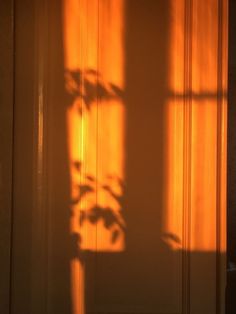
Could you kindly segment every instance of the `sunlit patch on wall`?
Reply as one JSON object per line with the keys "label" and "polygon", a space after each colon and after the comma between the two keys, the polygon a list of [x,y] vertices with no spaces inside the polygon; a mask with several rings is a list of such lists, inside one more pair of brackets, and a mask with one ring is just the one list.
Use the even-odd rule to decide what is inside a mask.
{"label": "sunlit patch on wall", "polygon": [[74,313],[84,313],[84,282],[83,255],[87,252],[119,252],[125,249],[126,222],[124,218],[125,166],[124,138],[125,134],[125,115],[124,92],[125,88],[124,75],[124,15],[123,0],[63,0],[63,7],[65,87],[67,94],[67,116],[70,170],[71,180],[70,229],[73,251],[73,259],[71,264],[72,296],[74,307]]}
{"label": "sunlit patch on wall", "polygon": [[124,66],[123,49],[124,40],[123,35],[123,1],[82,1],[64,0],[65,87],[68,95],[67,102],[68,109],[67,114],[69,141],[69,149],[71,176],[71,232],[77,234],[79,239],[79,250],[93,250],[112,251],[123,250],[125,246],[125,233],[126,225],[123,215],[123,200],[125,184],[124,167],[125,158],[124,149],[125,116],[124,95],[124,77],[123,70]]}
{"label": "sunlit patch on wall", "polygon": [[[224,185],[219,192],[218,180],[220,171],[218,155],[221,145],[219,141],[220,124],[222,105],[219,101],[220,97],[226,100],[226,90],[223,90],[218,81],[218,60],[216,53],[218,46],[218,28],[211,26],[218,23],[218,15],[211,12],[218,12],[217,2],[211,1],[205,3],[196,1],[190,9],[194,14],[187,19],[189,24],[186,30],[186,13],[187,7],[185,1],[179,1],[177,6],[175,1],[170,1],[170,12],[171,16],[170,33],[169,88],[166,107],[166,120],[167,130],[165,151],[166,177],[165,198],[166,210],[163,216],[163,239],[172,249],[177,250],[215,252],[217,248],[217,222],[219,218],[217,211],[217,195],[224,195]],[[197,19],[198,13],[206,23],[200,23]]]}
{"label": "sunlit patch on wall", "polygon": [[[184,65],[184,20],[185,8],[184,1],[179,1],[177,6],[175,1],[170,1],[170,12],[171,20],[169,34],[169,55],[168,80],[169,89],[166,99],[165,121],[166,127],[166,134],[164,150],[165,170],[165,177],[166,183],[164,191],[164,198],[165,210],[163,215],[162,228],[162,240],[173,250],[183,249],[183,240],[182,236],[183,224],[183,194],[184,150]],[[176,97],[177,94],[183,97]]]}

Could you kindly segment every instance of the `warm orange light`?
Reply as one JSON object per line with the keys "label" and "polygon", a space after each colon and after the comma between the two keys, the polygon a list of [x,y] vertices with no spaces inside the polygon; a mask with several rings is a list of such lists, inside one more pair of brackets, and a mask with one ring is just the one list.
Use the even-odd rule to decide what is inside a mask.
{"label": "warm orange light", "polygon": [[[124,248],[124,235],[125,223],[120,212],[122,210],[121,205],[117,200],[122,194],[121,186],[117,188],[117,182],[124,182],[124,124],[125,110],[123,102],[124,79],[123,66],[124,62],[123,53],[123,18],[122,1],[113,1],[109,3],[105,1],[79,1],[67,0],[64,4],[65,15],[64,19],[65,31],[65,66],[66,70],[65,77],[67,90],[73,101],[69,104],[67,115],[69,134],[69,152],[71,168],[72,200],[74,204],[72,208],[71,230],[81,235],[81,249],[109,251],[120,250]],[[106,222],[106,215],[110,215],[109,219],[114,221]],[[79,196],[83,188],[87,188],[86,192]],[[74,201],[77,196],[78,202]],[[81,225],[77,222],[82,220]],[[92,216],[97,215],[97,219]]]}
{"label": "warm orange light", "polygon": [[168,74],[169,84],[169,94],[166,100],[166,133],[164,158],[166,166],[164,171],[165,173],[166,186],[164,190],[164,207],[165,205],[163,216],[163,240],[173,249],[183,249],[183,239],[182,235],[183,225],[183,198],[184,180],[183,176],[184,162],[184,97],[176,97],[175,94],[184,95],[184,35],[184,1],[179,1],[177,6],[175,1],[171,1],[170,9],[172,20],[170,26],[170,36],[169,40],[170,54]]}
{"label": "warm orange light", "polygon": [[[218,81],[218,60],[216,52],[218,48],[218,29],[214,26],[218,24],[217,2],[213,1],[203,2],[194,2],[192,26],[188,28],[189,35],[185,29],[186,21],[184,16],[186,7],[184,1],[179,1],[177,6],[175,1],[171,1],[171,16],[170,57],[169,80],[170,91],[168,97],[166,113],[167,135],[165,156],[166,164],[167,182],[165,193],[166,213],[163,217],[163,239],[174,249],[179,249],[191,251],[217,251],[217,222],[218,201],[217,197],[221,194],[224,199],[225,186],[220,183],[221,189],[219,191],[219,172],[223,171],[221,175],[225,176],[225,168],[219,168],[218,160],[219,156],[219,139],[222,135],[219,126],[219,114],[221,110],[218,98],[219,93],[223,95],[225,91],[219,90]],[[201,23],[197,17],[201,14]],[[225,227],[221,232],[225,233]],[[221,206],[221,211],[225,210]]]}
{"label": "warm orange light", "polygon": [[125,250],[125,237],[126,223],[123,217],[123,199],[125,180],[124,170],[125,160],[124,148],[125,116],[125,107],[123,99],[125,85],[124,80],[124,42],[123,25],[124,21],[123,0],[106,1],[96,0],[64,0],[64,12],[63,23],[64,27],[65,75],[65,83],[68,96],[71,100],[68,105],[67,116],[71,186],[71,210],[70,233],[78,238],[78,257],[71,261],[72,290],[74,309],[74,313],[84,313],[84,271],[80,256],[85,251],[100,252]]}
{"label": "warm orange light", "polygon": [[[168,0],[168,17],[169,37],[162,41],[168,41],[168,69],[164,69],[168,84],[168,89],[161,99],[164,103],[163,111],[157,111],[163,104],[157,104],[154,114],[161,112],[164,122],[158,136],[164,135],[164,139],[159,140],[158,153],[163,153],[164,158],[159,158],[163,164],[154,166],[159,170],[153,173],[161,175],[157,185],[161,190],[158,207],[153,203],[152,213],[163,220],[157,222],[157,239],[151,239],[140,246],[157,255],[158,251],[173,262],[176,273],[171,279],[180,285],[183,278],[186,291],[190,274],[182,266],[189,263],[187,255],[178,253],[225,252],[225,239],[217,230],[220,224],[221,234],[225,234],[224,214],[225,198],[225,144],[220,142],[226,117],[219,115],[219,93],[224,94],[225,85],[219,90],[218,74],[219,62],[217,52],[219,30],[214,26],[218,25],[217,0],[200,1]],[[68,95],[67,117],[71,184],[71,205],[70,232],[77,240],[77,254],[71,262],[72,294],[75,314],[84,314],[85,309],[84,298],[84,267],[82,255],[85,251],[94,252],[123,252],[126,248],[125,238],[127,227],[123,214],[123,202],[125,190],[125,144],[126,110],[124,100],[125,83],[124,30],[124,0],[63,0],[64,6],[63,23],[64,27],[65,75],[65,85]],[[140,220],[148,211],[145,205],[138,214]],[[147,218],[145,227],[140,229],[140,238],[149,228]],[[147,184],[156,184],[154,175]],[[193,3],[194,7],[186,13],[186,7]],[[160,237],[160,225],[162,240],[153,248]],[[135,206],[131,204],[130,212],[135,212]],[[143,195],[148,196],[148,188]]]}

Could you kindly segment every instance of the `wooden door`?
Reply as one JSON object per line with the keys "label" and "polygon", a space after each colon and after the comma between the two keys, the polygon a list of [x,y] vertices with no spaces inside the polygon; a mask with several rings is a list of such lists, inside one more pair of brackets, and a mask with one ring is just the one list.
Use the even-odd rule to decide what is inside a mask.
{"label": "wooden door", "polygon": [[96,313],[204,314],[224,313],[225,265],[225,198],[227,63],[227,1],[170,0],[164,1],[87,0],[33,1],[16,2],[16,79],[15,158],[13,277],[12,289],[13,313],[69,313],[73,314]]}

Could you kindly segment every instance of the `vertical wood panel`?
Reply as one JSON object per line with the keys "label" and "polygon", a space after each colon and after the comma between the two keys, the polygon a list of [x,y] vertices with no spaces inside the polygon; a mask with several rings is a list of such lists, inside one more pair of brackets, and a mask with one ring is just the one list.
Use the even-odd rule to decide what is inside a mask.
{"label": "vertical wood panel", "polygon": [[[16,169],[14,267],[14,313],[64,313],[83,314],[87,312],[115,313],[210,314],[223,313],[224,261],[225,245],[225,150],[227,49],[226,45],[227,1],[199,1],[195,0],[167,1],[129,1],[123,6],[123,1],[97,0],[66,0],[60,2],[56,1],[35,2],[41,9],[36,22],[36,53],[25,46],[24,33],[32,37],[32,31],[22,22],[26,8],[18,7],[19,18],[17,70]],[[119,175],[120,183],[127,175],[127,188],[125,199],[127,225],[126,234],[117,242],[110,241],[111,231],[102,216],[92,216],[90,209],[107,210],[114,204],[105,194],[118,197],[121,187],[109,182]],[[121,100],[108,93],[115,87],[120,92]],[[27,165],[22,155],[22,144],[27,146]],[[25,292],[20,292],[21,276],[25,277]],[[81,224],[81,214],[88,218],[85,224]],[[88,190],[82,200],[81,191],[84,187]],[[127,164],[121,148],[126,148]],[[36,58],[24,59],[32,52]],[[31,77],[36,86],[27,85]],[[22,103],[27,113],[23,114],[20,110]],[[33,66],[24,71],[24,67],[35,62]],[[28,296],[31,301],[30,305],[25,304]]]}
{"label": "vertical wood panel", "polygon": [[[196,251],[196,255],[193,255],[191,259],[191,313],[198,313],[200,311],[204,313],[212,313],[216,312],[215,302],[216,296],[215,292],[216,280],[216,226],[217,160],[217,97],[218,53],[217,49],[218,31],[218,3],[215,1],[208,1],[204,3],[197,1],[193,1],[193,24],[192,35],[193,39],[192,54],[192,103],[191,174],[191,245],[190,250]],[[208,290],[208,296],[203,292],[201,288],[204,284]],[[204,254],[209,255],[208,259],[202,259],[197,254]],[[207,271],[200,272],[200,266]]]}
{"label": "vertical wood panel", "polygon": [[[227,40],[225,30],[227,26],[227,1],[210,1],[202,3],[193,0],[192,48],[192,60],[191,97],[192,101],[191,120],[191,217],[191,252],[190,259],[190,305],[191,313],[219,313],[223,310],[222,298],[222,290],[218,288],[225,285],[222,275],[224,273],[225,243],[225,190],[226,162],[225,157],[226,149],[225,145],[226,137],[225,131],[226,115],[226,90],[225,79],[227,75],[227,57],[225,53],[227,46]],[[202,289],[203,284],[208,291],[207,297]],[[200,269],[206,270],[205,274]]]}
{"label": "vertical wood panel", "polygon": [[10,304],[10,287],[11,243],[12,221],[12,165],[13,143],[13,110],[14,88],[14,77],[13,73],[14,63],[14,53],[13,55],[14,44],[13,23],[14,15],[13,1],[1,1],[0,6],[0,52],[0,107],[0,141],[1,145],[0,152],[0,250],[1,254],[0,263],[0,313],[8,313]]}
{"label": "vertical wood panel", "polygon": [[11,309],[11,313],[30,313],[31,287],[31,276],[32,229],[33,187],[34,161],[33,150],[35,137],[34,120],[34,68],[35,64],[34,55],[34,45],[29,45],[28,42],[33,42],[34,34],[34,2],[27,1],[15,1],[15,52],[15,85],[14,91],[15,95],[14,110],[14,165],[13,182],[14,186],[13,195],[13,216],[12,265],[12,270]]}
{"label": "vertical wood panel", "polygon": [[[171,44],[175,49],[171,59],[176,61],[170,70],[172,70],[171,97],[169,103],[167,116],[169,120],[169,131],[175,130],[171,138],[167,138],[167,161],[170,173],[170,180],[167,188],[167,215],[164,221],[164,230],[168,230],[169,234],[176,234],[182,240],[183,258],[183,313],[207,313],[224,312],[225,262],[225,222],[226,150],[226,111],[227,67],[227,1],[209,1],[202,3],[198,1],[184,1],[185,15],[182,19],[183,25],[179,20],[173,32],[178,40],[178,46],[172,38]],[[181,158],[183,162],[183,184],[179,178],[178,183],[183,186],[183,223],[182,228],[175,220],[175,211],[178,205],[177,196],[181,188],[176,189],[174,183],[179,171],[181,172]],[[184,35],[183,54],[184,63],[178,70],[178,82],[174,84],[176,70],[181,63],[181,36],[178,37],[178,30]],[[174,9],[172,15],[173,22],[178,17],[176,9],[181,7],[180,2],[173,4]],[[181,146],[181,136],[183,140],[183,156],[176,154],[176,148]],[[180,116],[176,124],[173,118],[178,111]],[[208,287],[208,295],[201,289],[203,285]],[[179,246],[169,241],[173,248],[177,250]],[[174,105],[179,100],[178,110]],[[184,110],[181,114],[181,104],[184,105]],[[185,78],[181,80],[182,70]],[[182,229],[183,239],[180,235]],[[182,92],[180,86],[184,86]],[[201,269],[206,269],[206,273]]]}

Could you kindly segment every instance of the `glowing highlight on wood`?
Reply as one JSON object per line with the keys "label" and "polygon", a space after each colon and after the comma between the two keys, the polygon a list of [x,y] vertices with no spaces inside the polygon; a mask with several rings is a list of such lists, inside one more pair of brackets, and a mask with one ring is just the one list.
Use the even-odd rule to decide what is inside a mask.
{"label": "glowing highlight on wood", "polygon": [[124,144],[125,133],[124,76],[124,7],[123,0],[115,0],[111,1],[103,0],[64,0],[63,5],[65,85],[70,100],[68,104],[67,116],[71,186],[71,208],[70,231],[72,237],[76,239],[77,251],[74,258],[71,262],[71,272],[72,296],[75,314],[81,314],[85,312],[84,295],[84,275],[83,255],[85,251],[96,252],[116,252],[125,250],[125,237],[126,223],[123,216],[123,198],[125,183],[125,176],[124,172],[125,160]]}
{"label": "glowing highlight on wood", "polygon": [[[226,85],[220,85],[219,76],[223,74],[219,72],[219,53],[220,55],[218,20],[218,3],[212,0],[205,2],[192,1],[193,5],[191,9],[194,13],[187,29],[186,30],[185,1],[179,1],[177,6],[175,1],[171,1],[171,20],[170,53],[169,82],[170,90],[166,107],[167,143],[165,154],[167,179],[165,202],[166,206],[166,214],[163,219],[163,235],[168,234],[172,236],[163,239],[174,249],[203,252],[213,252],[217,250],[219,238],[218,234],[221,227],[221,235],[227,231],[219,221],[219,209],[221,218],[226,205],[221,203],[225,198],[225,157],[219,167],[219,156],[226,156],[221,143],[226,131],[222,129],[226,123],[225,111]],[[190,163],[187,169],[185,163]],[[221,204],[218,204],[220,198]]]}

